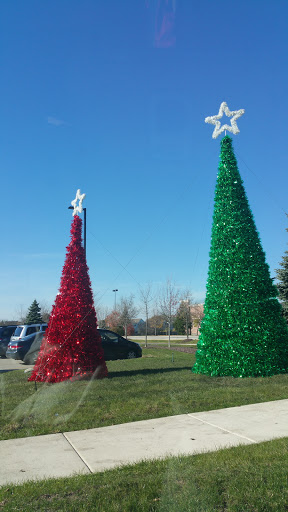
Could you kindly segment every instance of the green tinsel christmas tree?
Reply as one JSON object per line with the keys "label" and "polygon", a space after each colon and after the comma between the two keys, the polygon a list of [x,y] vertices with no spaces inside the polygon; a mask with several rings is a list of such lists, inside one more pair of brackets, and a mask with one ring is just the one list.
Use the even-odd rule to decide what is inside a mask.
{"label": "green tinsel christmas tree", "polygon": [[239,172],[230,137],[226,136],[222,139],[219,171],[216,187],[207,289],[204,311],[205,316],[203,320],[196,355],[196,363],[192,369],[194,373],[208,374],[214,376],[226,376],[243,377],[272,375],[288,371],[288,332],[285,320],[281,314],[281,306],[277,298],[277,290],[271,279],[265,257]]}

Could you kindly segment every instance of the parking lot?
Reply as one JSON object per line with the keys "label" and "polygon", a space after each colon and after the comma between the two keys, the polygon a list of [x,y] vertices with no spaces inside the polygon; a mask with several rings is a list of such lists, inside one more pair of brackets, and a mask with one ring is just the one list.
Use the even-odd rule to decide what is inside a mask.
{"label": "parking lot", "polygon": [[22,360],[6,359],[0,358],[0,373],[2,373],[13,370],[17,370],[22,369],[23,371],[28,368],[31,368],[31,366],[25,365]]}

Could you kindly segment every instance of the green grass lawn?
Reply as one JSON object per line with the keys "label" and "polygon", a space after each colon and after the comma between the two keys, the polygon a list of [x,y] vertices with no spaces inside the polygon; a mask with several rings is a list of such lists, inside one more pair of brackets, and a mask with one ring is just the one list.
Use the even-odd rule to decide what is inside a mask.
{"label": "green grass lawn", "polygon": [[17,511],[26,512],[51,512],[55,511],[68,512],[144,512],[288,512],[288,438],[254,445],[237,447],[208,454],[170,458],[163,460],[145,462],[91,475],[27,483],[17,486],[13,485],[0,488],[0,510],[7,512]]}
{"label": "green grass lawn", "polygon": [[[37,384],[37,391],[33,382],[28,382],[23,370],[7,372],[0,375],[1,402],[0,439],[7,439],[91,428],[166,416],[223,408],[287,398],[288,394],[288,375],[280,375],[271,377],[238,379],[227,377],[218,378],[192,374],[191,368],[195,360],[195,355],[162,349],[143,349],[143,358],[108,362],[109,378],[97,381],[67,382],[55,384]],[[172,352],[175,359],[172,363]]]}

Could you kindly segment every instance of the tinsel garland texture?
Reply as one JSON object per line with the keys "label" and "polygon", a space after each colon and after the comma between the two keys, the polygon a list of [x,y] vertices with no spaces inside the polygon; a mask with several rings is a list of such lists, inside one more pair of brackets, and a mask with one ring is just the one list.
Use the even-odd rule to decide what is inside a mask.
{"label": "tinsel garland texture", "polygon": [[97,321],[88,269],[81,237],[82,227],[82,220],[77,214],[73,220],[71,228],[71,241],[67,249],[66,258],[62,273],[60,288],[54,304],[45,337],[40,350],[39,355],[29,381],[60,382],[69,379],[73,380],[93,375],[97,378],[107,377],[107,369],[100,335],[97,329]]}
{"label": "tinsel garland texture", "polygon": [[196,373],[218,376],[250,377],[272,375],[288,371],[288,333],[286,323],[282,315],[281,306],[277,298],[277,290],[270,277],[269,270],[239,172],[230,137],[226,135],[221,142],[221,153],[216,188],[207,287],[204,314],[196,355],[196,363],[191,370]]}

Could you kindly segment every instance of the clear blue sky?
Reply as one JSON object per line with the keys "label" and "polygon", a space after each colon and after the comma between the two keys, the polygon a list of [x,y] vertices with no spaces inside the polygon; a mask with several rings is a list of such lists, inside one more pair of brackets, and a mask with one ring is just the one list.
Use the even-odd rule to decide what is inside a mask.
{"label": "clear blue sky", "polygon": [[0,319],[12,319],[20,306],[27,308],[35,298],[52,304],[58,291],[67,246],[70,238],[71,212],[67,209],[79,188],[87,195],[84,204],[87,209],[87,258],[93,290],[102,296],[101,304],[113,307],[114,301],[113,288],[119,289],[117,298],[138,292],[138,286],[153,281],[156,290],[169,277],[181,288],[190,288],[196,300],[203,301],[205,296],[214,197],[221,138],[212,140],[213,127],[204,123],[205,116],[217,114],[221,101],[226,101],[231,111],[243,108],[247,111],[238,121],[240,134],[233,137],[236,156],[272,276],[287,248],[288,236],[285,230],[288,222],[284,212],[288,211],[287,110],[288,0],[203,0],[199,2],[184,0],[8,0],[0,3],[1,70],[1,203],[2,209]]}

